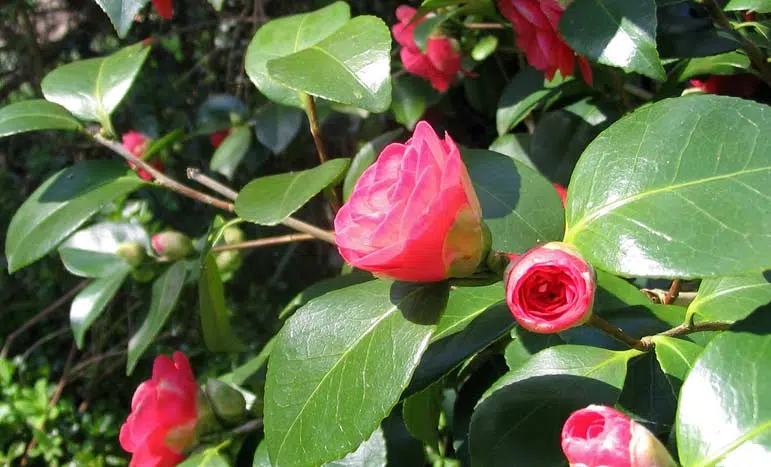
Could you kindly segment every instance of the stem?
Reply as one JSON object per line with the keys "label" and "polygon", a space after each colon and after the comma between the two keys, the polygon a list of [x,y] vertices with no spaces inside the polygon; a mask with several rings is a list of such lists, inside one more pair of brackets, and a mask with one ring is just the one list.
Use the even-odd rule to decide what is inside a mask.
{"label": "stem", "polygon": [[[751,41],[742,35],[737,33],[743,49],[747,54],[753,64],[759,72],[763,80],[771,87],[771,66],[767,63],[765,54]],[[736,31],[731,23],[715,0],[696,0],[704,6],[714,23],[725,29]]]}
{"label": "stem", "polygon": [[100,134],[93,135],[93,137],[98,143],[108,148],[136,166],[141,168],[150,173],[158,184],[173,191],[177,192],[185,196],[230,212],[234,211],[233,204],[219,199],[191,188],[167,176],[153,167],[142,159],[135,156],[119,143],[108,139]]}
{"label": "stem", "polygon": [[644,351],[648,351],[651,345],[647,345],[642,341],[634,337],[627,334],[622,330],[606,320],[592,313],[588,323],[620,341],[637,350]]}
{"label": "stem", "polygon": [[287,217],[282,223],[284,225],[298,231],[310,234],[319,239],[331,244],[336,245],[334,233],[332,232],[321,229],[315,226],[291,217]]}
{"label": "stem", "polygon": [[634,96],[644,100],[651,100],[655,97],[654,93],[629,83],[624,83],[623,88],[625,91]]}
{"label": "stem", "polygon": [[229,250],[237,250],[255,248],[266,246],[288,243],[299,241],[313,240],[317,238],[312,235],[304,233],[294,233],[285,235],[259,239],[234,244],[217,246],[211,249],[215,252]]}
{"label": "stem", "polygon": [[222,440],[229,440],[236,436],[250,433],[258,431],[263,427],[263,418],[256,418],[258,419],[251,420],[237,427],[230,430],[210,434],[202,436],[197,443],[198,445],[209,444],[213,444]]}
{"label": "stem", "polygon": [[468,29],[487,30],[499,30],[506,29],[506,26],[504,24],[496,23],[483,23],[464,23],[464,27]]}
{"label": "stem", "polygon": [[723,331],[727,330],[731,327],[731,323],[716,321],[704,321],[706,322],[694,323],[684,323],[661,333],[655,335],[657,336],[672,337],[678,337],[692,333],[710,331]]}
{"label": "stem", "polygon": [[663,298],[662,303],[667,304],[672,304],[678,297],[680,293],[681,285],[681,279],[674,279],[669,289],[665,294]]}
{"label": "stem", "polygon": [[[314,97],[303,92],[302,96],[304,103],[305,112],[309,121],[310,130],[312,135],[318,156],[321,164],[323,164],[329,160],[323,141],[321,127],[319,123],[315,101]],[[324,191],[327,196],[333,211],[335,213],[340,209],[341,205],[339,196],[334,188],[329,188]]]}
{"label": "stem", "polygon": [[225,185],[216,180],[201,173],[200,169],[194,168],[187,168],[186,173],[188,178],[222,195],[231,200],[235,201],[238,195],[238,193]]}

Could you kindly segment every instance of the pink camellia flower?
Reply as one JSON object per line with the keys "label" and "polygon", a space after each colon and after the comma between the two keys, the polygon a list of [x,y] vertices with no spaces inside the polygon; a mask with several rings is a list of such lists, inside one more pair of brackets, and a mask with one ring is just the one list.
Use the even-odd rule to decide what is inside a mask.
{"label": "pink camellia flower", "polygon": [[[149,146],[151,140],[143,134],[134,130],[130,130],[122,135],[122,145],[132,153],[136,158],[141,158]],[[129,167],[137,173],[142,180],[151,181],[155,178],[151,174],[142,168],[137,166],[133,163],[129,161]],[[165,164],[157,158],[147,162],[156,169],[162,173],[165,169]]]}
{"label": "pink camellia flower", "polygon": [[231,129],[224,129],[226,130],[221,130],[210,134],[209,137],[211,144],[215,149],[218,148],[227,137],[230,133]]}
{"label": "pink camellia flower", "polygon": [[184,449],[190,446],[194,440],[197,415],[198,387],[188,360],[182,352],[175,352],[172,359],[164,355],[157,356],[154,362],[151,379],[140,384],[133,396],[130,414],[121,428],[119,439],[122,448],[133,454],[130,467],[171,467],[182,461]]}
{"label": "pink camellia flower", "polygon": [[554,183],[553,185],[556,191],[562,202],[564,208],[566,206],[567,192],[567,188],[562,185],[558,183]]}
{"label": "pink camellia flower", "polygon": [[700,80],[694,79],[690,80],[690,85],[706,93],[746,98],[754,95],[762,83],[758,78],[750,74],[740,74],[738,75],[713,75],[704,80]]}
{"label": "pink camellia flower", "polygon": [[677,465],[659,440],[644,427],[613,408],[599,405],[590,405],[571,414],[564,424],[561,436],[561,443],[564,454],[572,467],[673,467]]}
{"label": "pink camellia flower", "polygon": [[414,39],[414,31],[418,24],[425,21],[425,17],[410,23],[418,10],[407,5],[402,5],[397,8],[396,13],[399,23],[393,26],[392,30],[394,38],[402,46],[400,56],[405,69],[409,72],[430,81],[433,88],[441,92],[446,91],[454,80],[457,74],[461,69],[461,57],[450,39],[445,37],[437,36],[430,37],[427,41],[425,53],[419,48]]}
{"label": "pink camellia flower", "polygon": [[560,242],[551,242],[512,259],[504,274],[506,301],[511,312],[518,323],[527,330],[538,333],[555,333],[584,323],[590,318],[595,292],[595,275],[592,267],[572,245]]}
{"label": "pink camellia flower", "polygon": [[588,62],[585,57],[578,55],[566,44],[558,29],[558,23],[565,8],[555,0],[498,0],[498,5],[503,16],[511,22],[516,33],[516,44],[524,52],[527,62],[536,69],[544,72],[548,80],[552,79],[558,69],[563,77],[573,76],[576,58],[585,81],[592,84],[592,72]]}
{"label": "pink camellia flower", "polygon": [[485,243],[480,206],[458,148],[448,134],[441,140],[427,122],[421,121],[417,125],[412,138],[403,144],[393,143],[384,148],[376,162],[365,170],[357,182],[348,201],[338,212],[334,222],[337,245],[342,256],[352,265],[380,276],[404,281],[423,282],[439,281],[449,277],[462,277],[472,274],[483,257]]}

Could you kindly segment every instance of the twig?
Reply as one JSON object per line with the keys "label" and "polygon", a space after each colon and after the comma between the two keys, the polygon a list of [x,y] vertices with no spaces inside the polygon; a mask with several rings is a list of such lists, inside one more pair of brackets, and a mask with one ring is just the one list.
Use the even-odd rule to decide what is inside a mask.
{"label": "twig", "polygon": [[[323,141],[321,127],[319,123],[315,101],[314,97],[303,92],[304,107],[309,123],[310,129],[321,165],[329,160]],[[341,202],[337,192],[334,188],[329,188],[324,191],[328,198],[334,214],[341,208]]]}
{"label": "twig", "polygon": [[222,195],[231,200],[235,201],[238,195],[236,191],[214,179],[205,175],[197,168],[187,168],[186,172],[188,179],[192,180]]}
{"label": "twig", "polygon": [[681,279],[674,279],[669,289],[665,294],[662,300],[662,303],[667,304],[672,304],[678,297],[680,293],[681,285]]}
{"label": "twig", "polygon": [[120,350],[97,355],[87,359],[79,363],[72,368],[71,373],[72,378],[79,376],[82,371],[89,366],[95,363],[97,363],[105,359],[123,356],[127,353],[127,350]]}
{"label": "twig", "polygon": [[592,314],[588,323],[609,335],[633,348],[641,351],[645,351],[649,350],[649,346],[647,346],[640,340],[627,334],[622,330],[606,320],[594,314]]}
{"label": "twig", "polygon": [[215,252],[229,250],[237,250],[255,248],[266,246],[310,240],[317,238],[312,235],[303,233],[295,233],[272,237],[259,239],[232,244],[216,246],[211,249]]}
{"label": "twig", "polygon": [[655,94],[649,91],[629,83],[624,83],[623,90],[634,96],[644,100],[652,100],[655,96]]}
{"label": "twig", "polygon": [[651,348],[655,343],[655,337],[678,337],[697,332],[716,331],[724,331],[730,329],[732,323],[715,321],[706,321],[699,323],[686,322],[668,330],[657,334],[653,336],[647,336],[642,338],[641,341],[647,348]]}
{"label": "twig", "polygon": [[235,211],[232,203],[226,202],[191,188],[167,176],[163,173],[159,171],[143,160],[135,156],[118,142],[110,140],[99,134],[94,134],[93,137],[95,141],[111,150],[136,166],[141,168],[148,172],[156,181],[160,185],[190,198],[219,208],[231,212]]}
{"label": "twig", "polygon": [[464,27],[468,29],[487,30],[499,30],[506,29],[506,25],[499,23],[464,23]]}
{"label": "twig", "polygon": [[7,357],[11,345],[14,339],[41,320],[58,309],[61,306],[68,301],[88,284],[90,280],[82,280],[79,284],[28,320],[21,326],[7,336],[5,343],[0,354],[0,359]]}
{"label": "twig", "polygon": [[198,441],[197,445],[212,444],[218,443],[223,440],[227,440],[239,435],[255,432],[263,428],[263,418],[256,418],[258,419],[251,420],[237,427],[227,431],[213,433],[202,436]]}

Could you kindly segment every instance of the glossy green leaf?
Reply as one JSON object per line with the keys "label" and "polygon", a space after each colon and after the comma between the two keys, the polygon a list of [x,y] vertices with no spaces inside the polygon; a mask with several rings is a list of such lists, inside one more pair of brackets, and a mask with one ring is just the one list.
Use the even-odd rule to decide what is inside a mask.
{"label": "glossy green leaf", "polygon": [[283,320],[299,308],[314,299],[329,292],[365,282],[370,281],[376,278],[369,273],[361,270],[355,270],[350,273],[319,281],[308,287],[294,297],[284,308],[279,314],[279,319]]}
{"label": "glossy green leaf", "polygon": [[594,312],[599,312],[629,308],[637,306],[650,307],[655,304],[642,291],[632,284],[621,278],[605,272],[601,270],[596,270],[596,280],[597,286],[593,308]]}
{"label": "glossy green leaf", "polygon": [[432,447],[437,445],[439,441],[439,420],[441,412],[442,384],[438,382],[406,398],[403,403],[402,408],[402,412],[405,425],[408,431],[417,439]]}
{"label": "glossy green leaf", "polygon": [[374,112],[384,112],[389,108],[391,101],[390,57],[391,49],[391,37],[389,29],[381,19],[373,16],[359,16],[350,20],[335,32],[317,43],[286,57],[272,59],[267,62],[268,73],[271,79],[295,90],[336,102],[352,105]]}
{"label": "glossy green leaf", "polygon": [[[298,92],[275,80],[268,75],[267,64],[269,60],[287,56],[314,45],[332,34],[345,24],[350,19],[350,9],[347,3],[340,0],[330,5],[312,12],[283,17],[268,22],[260,27],[247,48],[245,59],[245,67],[247,75],[262,93],[272,101],[282,104],[302,108],[303,103]],[[318,71],[308,67],[305,73]]]}
{"label": "glossy green leaf", "polygon": [[729,0],[723,10],[730,11],[753,11],[759,13],[767,13],[771,12],[771,0]]}
{"label": "glossy green leaf", "polygon": [[696,321],[726,321],[731,322],[740,320],[748,316],[756,309],[771,302],[771,272],[766,272],[749,276],[729,276],[702,280],[697,296],[688,308],[688,313],[693,316]]}
{"label": "glossy green leaf", "polygon": [[117,51],[109,56],[82,60],[63,65],[48,73],[42,81],[41,86],[45,98],[64,107],[77,117],[85,120],[99,122],[109,130],[112,130],[109,118],[128,92],[150,51],[150,46],[140,42]]}
{"label": "glossy green leaf", "polygon": [[102,207],[142,186],[144,182],[122,164],[116,161],[99,161],[95,160],[82,162],[54,174],[33,192],[14,215],[8,227],[5,245],[5,254],[7,258],[9,271],[13,272],[32,263],[52,250]]}
{"label": "glossy green leaf", "polygon": [[764,307],[730,331],[723,333],[712,341],[697,360],[682,386],[677,415],[677,443],[681,463],[686,466],[739,466],[762,465],[771,457],[771,399],[767,396],[771,390],[771,308]]}
{"label": "glossy green leaf", "polygon": [[135,242],[148,249],[150,248],[150,241],[147,233],[144,228],[136,224],[112,222],[102,222],[77,232],[65,241],[58,250],[63,263],[66,269],[73,274],[83,277],[104,277],[112,275],[115,271],[125,269],[127,263],[115,254],[122,242]]}
{"label": "glossy green leaf", "polygon": [[135,18],[144,5],[148,3],[148,0],[95,0],[98,5],[107,15],[120,38],[124,38],[128,32]]}
{"label": "glossy green leaf", "polygon": [[253,375],[262,369],[268,359],[276,340],[275,335],[268,340],[257,355],[252,358],[232,371],[217,378],[221,381],[231,385],[241,386]]}
{"label": "glossy green leaf", "polygon": [[681,69],[677,75],[678,81],[684,81],[697,76],[706,75],[731,75],[746,72],[751,68],[750,61],[746,54],[736,51],[705,57],[698,57],[689,59],[686,65]]}
{"label": "glossy green leaf", "polygon": [[510,370],[515,370],[522,366],[536,354],[541,351],[554,346],[565,344],[565,341],[557,334],[539,334],[530,332],[520,327],[515,327],[512,331],[512,341],[506,346],[504,355],[507,365]]}
{"label": "glossy green leaf", "polygon": [[499,282],[491,285],[480,287],[464,287],[453,290],[448,301],[447,307],[438,324],[432,340],[434,342],[463,330],[475,319],[493,306],[504,301],[505,297],[503,284]]}
{"label": "glossy green leaf", "polygon": [[[382,431],[379,427],[368,439],[360,444],[356,451],[350,453],[340,460],[331,462],[323,465],[323,467],[386,467],[386,441]],[[254,454],[253,467],[272,467],[269,457],[266,442],[261,442]]]}
{"label": "glossy green leaf", "polygon": [[528,66],[516,74],[507,84],[500,98],[496,113],[496,127],[499,135],[503,135],[518,125],[521,121],[525,119],[536,106],[548,97],[556,92],[564,85],[573,81],[572,78],[563,79],[559,74],[551,81],[545,81],[542,72]]}
{"label": "glossy green leaf", "polygon": [[[636,72],[657,80],[664,80],[666,75],[656,48],[656,5],[654,0],[639,0],[632,2],[625,0],[576,0],[570,4],[563,14],[560,20],[559,28],[565,40],[575,52],[586,56],[589,60],[611,66],[619,67],[628,72]],[[586,24],[591,24],[592,28],[587,28]]]}
{"label": "glossy green leaf", "polygon": [[78,348],[82,349],[86,331],[101,314],[120,288],[131,269],[126,265],[120,270],[115,271],[110,275],[96,279],[76,295],[70,307],[70,324]]}
{"label": "glossy green leaf", "polygon": [[[639,109],[608,128],[586,149],[573,174],[569,190],[565,240],[577,246],[593,265],[616,274],[645,277],[707,277],[758,272],[771,267],[771,254],[766,254],[771,228],[771,211],[765,208],[771,192],[771,109],[763,105],[735,98],[702,95],[661,101]],[[677,209],[678,216],[657,215]]]}
{"label": "glossy green leaf", "polygon": [[230,462],[223,455],[219,453],[219,447],[214,447],[192,455],[176,466],[179,467],[230,467]]}
{"label": "glossy green leaf", "polygon": [[214,253],[207,253],[201,269],[198,285],[199,313],[204,340],[208,349],[214,352],[236,352],[244,350],[244,345],[234,332],[230,324],[228,311],[225,304],[224,288],[219,270],[216,265]]}
{"label": "glossy green leaf", "polygon": [[255,134],[258,140],[276,154],[284,153],[283,152],[296,136],[301,127],[304,115],[302,111],[296,108],[285,106],[278,104],[267,105],[267,106],[260,111],[256,117]]}
{"label": "glossy green leaf", "polygon": [[619,408],[640,420],[644,420],[651,431],[656,434],[670,433],[674,423],[677,401],[677,394],[673,392],[673,383],[680,383],[664,372],[653,352],[648,352],[631,362],[628,367],[626,381],[618,402]]}
{"label": "glossy green leaf", "polygon": [[492,248],[498,251],[515,252],[524,252],[538,244],[561,239],[564,231],[564,216],[561,202],[551,183],[528,167],[505,156],[489,150],[463,150],[463,158],[468,168],[471,179],[481,205],[484,219],[492,234]]}
{"label": "glossy green leaf", "polygon": [[346,174],[343,185],[343,194],[344,200],[347,200],[352,192],[356,182],[361,175],[368,167],[374,163],[382,149],[395,140],[403,133],[401,129],[397,129],[385,133],[364,144],[359,150],[352,160],[351,165]]}
{"label": "glossy green leaf", "polygon": [[159,334],[177,303],[185,282],[186,266],[184,262],[176,262],[169,267],[153,284],[150,304],[150,308],[141,326],[131,338],[128,344],[127,367],[127,375],[132,373],[139,359],[158,334]]}
{"label": "glossy green leaf", "polygon": [[416,124],[424,114],[428,107],[436,103],[440,99],[441,94],[434,90],[428,81],[409,74],[403,74],[393,78],[392,83],[392,93],[391,110],[394,115],[395,120],[409,129],[413,129]]}
{"label": "glossy green leaf", "polygon": [[656,357],[670,384],[674,398],[678,398],[681,385],[696,360],[703,350],[701,346],[685,340],[663,336],[655,336],[653,340]]}
{"label": "glossy green leaf", "polygon": [[230,180],[246,154],[251,144],[252,137],[252,133],[250,128],[246,126],[241,126],[233,129],[230,133],[215,151],[208,167],[213,171],[220,173]]}
{"label": "glossy green leaf", "polygon": [[72,130],[83,131],[83,125],[65,108],[57,104],[41,99],[33,99],[8,105],[0,109],[0,138],[23,132],[54,129],[61,130]]}
{"label": "glossy green leaf", "polygon": [[493,141],[488,149],[491,151],[497,152],[518,161],[531,168],[537,170],[536,165],[529,159],[529,147],[531,140],[531,136],[526,133],[508,133],[497,138]]}
{"label": "glossy green leaf", "polygon": [[448,287],[445,283],[423,285],[395,283],[379,280],[364,283],[328,293],[308,303],[290,318],[281,330],[268,367],[265,400],[265,435],[273,464],[287,466],[315,466],[338,458],[354,449],[372,432],[391,410],[409,381],[434,331],[435,325],[446,304]]}
{"label": "glossy green leaf", "polygon": [[249,221],[263,225],[276,225],[284,220],[300,208],[314,196],[341,178],[351,159],[332,159],[313,169],[264,177],[253,180],[241,190],[235,203],[236,214]]}

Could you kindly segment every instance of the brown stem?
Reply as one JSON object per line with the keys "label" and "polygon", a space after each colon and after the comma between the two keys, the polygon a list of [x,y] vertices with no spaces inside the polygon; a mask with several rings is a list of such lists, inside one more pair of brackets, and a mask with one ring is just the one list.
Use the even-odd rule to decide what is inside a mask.
{"label": "brown stem", "polygon": [[[710,331],[723,331],[727,330],[731,327],[731,323],[715,321],[704,321],[706,322],[694,323],[684,323],[661,333],[655,335],[657,336],[672,337],[678,337],[692,333]],[[654,336],[647,336],[642,340],[648,340]]]}
{"label": "brown stem", "polygon": [[28,320],[13,332],[7,336],[5,343],[0,354],[0,359],[7,357],[11,345],[14,339],[41,320],[58,309],[61,306],[68,301],[88,284],[90,280],[82,280],[79,284]]}
{"label": "brown stem", "polygon": [[197,168],[187,168],[186,172],[188,179],[192,180],[222,195],[231,200],[235,201],[238,195],[238,193],[227,186],[212,178],[205,175]]}
{"label": "brown stem", "polygon": [[226,245],[220,245],[211,249],[215,252],[229,250],[237,250],[255,248],[266,246],[310,240],[317,239],[313,235],[302,233],[291,234],[259,239]]}
{"label": "brown stem", "polygon": [[92,136],[98,143],[108,148],[136,166],[141,168],[148,172],[156,181],[160,185],[190,198],[216,207],[231,212],[235,211],[233,204],[219,199],[191,188],[167,176],[163,173],[159,171],[143,160],[135,156],[119,143],[108,139],[100,134],[96,134]]}
{"label": "brown stem", "polygon": [[606,320],[594,314],[592,314],[588,323],[609,335],[633,348],[641,351],[645,351],[649,350],[650,346],[645,344],[644,342],[626,333],[622,330]]}
{"label": "brown stem", "polygon": [[665,304],[672,304],[678,297],[680,293],[681,285],[681,279],[674,279],[669,289],[664,296],[662,302]]}
{"label": "brown stem", "polygon": [[499,30],[506,29],[506,26],[504,24],[496,23],[465,23],[464,25],[467,29],[488,30]]}
{"label": "brown stem", "polygon": [[[756,45],[741,34],[737,33],[743,49],[747,54],[750,60],[759,72],[763,80],[771,87],[771,68],[766,60],[766,56]],[[704,6],[714,23],[725,29],[734,30],[729,20],[715,0],[696,0]]]}
{"label": "brown stem", "polygon": [[[309,123],[310,129],[321,165],[329,160],[323,141],[321,127],[319,123],[315,101],[313,96],[303,93],[304,106]],[[337,192],[334,188],[325,189],[325,193],[329,201],[333,211],[335,213],[341,208],[341,202]]]}

